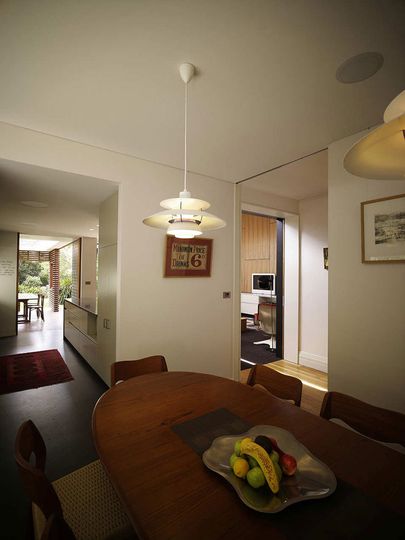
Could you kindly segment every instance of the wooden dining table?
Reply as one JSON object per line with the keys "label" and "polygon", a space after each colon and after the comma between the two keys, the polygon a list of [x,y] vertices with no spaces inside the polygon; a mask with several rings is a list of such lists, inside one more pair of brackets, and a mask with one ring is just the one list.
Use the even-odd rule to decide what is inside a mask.
{"label": "wooden dining table", "polygon": [[[212,539],[311,538],[405,538],[405,455],[338,425],[307,412],[287,402],[243,384],[212,375],[187,372],[167,372],[136,377],[111,387],[98,401],[93,412],[93,436],[98,454],[122,502],[138,536],[143,539]],[[275,426],[287,430],[317,458],[332,470],[337,480],[336,490],[327,498],[297,502],[277,513],[262,513],[246,506],[227,481],[204,465],[197,445],[210,445],[211,441],[204,440],[204,418],[214,418],[225,411],[243,425],[252,426],[258,425]]]}

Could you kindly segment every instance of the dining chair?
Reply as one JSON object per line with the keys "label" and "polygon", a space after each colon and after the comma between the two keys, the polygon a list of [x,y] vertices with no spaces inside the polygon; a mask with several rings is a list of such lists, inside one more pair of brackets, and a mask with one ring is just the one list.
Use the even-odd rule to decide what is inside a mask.
{"label": "dining chair", "polygon": [[52,514],[47,521],[43,532],[39,540],[76,540],[76,539],[71,529],[64,519],[58,515]]}
{"label": "dining chair", "polygon": [[388,443],[396,443],[405,447],[405,415],[398,412],[374,406],[351,396],[341,393],[332,391],[326,393],[324,397],[320,413],[321,417],[327,419],[338,419],[344,422],[352,428],[364,435],[378,441]]}
{"label": "dining chair", "polygon": [[111,364],[111,386],[115,385],[118,381],[124,381],[130,378],[150,373],[167,372],[168,370],[165,357],[161,355],[155,355],[136,360],[120,361]]}
{"label": "dining chair", "polygon": [[31,314],[34,309],[37,313],[37,318],[41,317],[42,321],[44,321],[44,298],[45,298],[43,294],[38,294],[38,297],[36,301],[27,304],[28,314],[28,319],[30,323],[31,321]]}
{"label": "dining chair", "polygon": [[[28,420],[21,425],[16,436],[15,447],[15,459],[25,491],[32,503],[32,514],[34,534],[36,540],[40,539],[42,534],[46,531],[47,521],[53,515],[57,517],[58,523],[53,525],[56,529],[64,527],[60,520],[65,520],[77,540],[88,538],[94,538],[105,539],[109,538],[124,539],[137,538],[116,494],[99,460],[93,462],[51,483],[45,475],[46,448],[43,438],[32,421]],[[52,522],[48,528],[52,528]]]}
{"label": "dining chair", "polygon": [[253,387],[256,385],[263,387],[275,396],[285,400],[292,400],[296,406],[300,406],[302,394],[302,382],[298,379],[294,377],[282,374],[271,368],[261,365],[255,365],[250,371],[247,381],[247,384]]}

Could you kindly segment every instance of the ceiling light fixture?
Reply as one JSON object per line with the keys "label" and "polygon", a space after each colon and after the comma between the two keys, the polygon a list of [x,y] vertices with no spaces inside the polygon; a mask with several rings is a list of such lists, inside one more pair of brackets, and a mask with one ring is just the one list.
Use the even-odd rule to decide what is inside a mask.
{"label": "ceiling light fixture", "polygon": [[351,84],[361,82],[368,79],[377,73],[381,68],[383,66],[384,60],[383,56],[377,52],[365,52],[352,57],[343,62],[336,71],[336,77],[338,81],[344,84]]}
{"label": "ceiling light fixture", "polygon": [[165,209],[144,219],[143,223],[148,226],[166,229],[168,235],[173,235],[177,238],[193,238],[200,235],[209,230],[215,230],[226,226],[226,222],[220,218],[205,211],[211,206],[209,202],[203,200],[192,198],[190,193],[187,188],[187,130],[188,108],[188,84],[195,74],[195,66],[189,63],[184,63],[179,68],[180,76],[185,84],[184,147],[184,189],[179,193],[179,197],[168,199],[161,201],[160,206]]}
{"label": "ceiling light fixture", "polygon": [[405,89],[388,106],[384,114],[384,124],[373,131],[352,146],[344,158],[344,167],[350,173],[357,176],[370,179],[387,180],[403,180],[405,176]]}
{"label": "ceiling light fixture", "polygon": [[31,207],[36,208],[47,208],[48,206],[48,204],[43,202],[37,201],[20,201],[20,204]]}

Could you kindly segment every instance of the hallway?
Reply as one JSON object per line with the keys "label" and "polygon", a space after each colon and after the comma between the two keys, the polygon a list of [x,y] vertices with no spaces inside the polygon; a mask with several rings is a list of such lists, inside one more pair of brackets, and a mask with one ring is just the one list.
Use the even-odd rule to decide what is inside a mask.
{"label": "hallway", "polygon": [[30,324],[20,324],[18,337],[0,338],[0,356],[12,354],[50,349],[58,349],[74,377],[73,381],[4,395],[0,395],[0,473],[2,480],[0,503],[2,511],[2,538],[19,540],[25,538],[26,527],[29,522],[30,507],[23,494],[14,459],[14,439],[19,426],[25,420],[32,419],[43,436],[47,449],[47,462],[46,471],[50,480],[54,480],[98,458],[91,437],[91,417],[94,405],[99,397],[108,387],[69,344],[63,340],[62,324],[63,320],[63,309],[58,313],[45,311],[45,322],[36,319],[35,314]]}

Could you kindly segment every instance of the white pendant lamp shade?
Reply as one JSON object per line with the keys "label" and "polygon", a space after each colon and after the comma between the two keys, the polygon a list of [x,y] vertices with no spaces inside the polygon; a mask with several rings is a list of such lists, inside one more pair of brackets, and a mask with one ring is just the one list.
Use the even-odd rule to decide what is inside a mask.
{"label": "white pendant lamp shade", "polygon": [[202,232],[197,224],[193,222],[186,222],[176,221],[171,223],[167,229],[167,235],[173,235],[178,238],[193,238],[202,234]]}
{"label": "white pendant lamp shade", "polygon": [[172,198],[161,201],[160,206],[165,209],[144,219],[143,223],[148,226],[159,228],[167,229],[167,234],[172,235],[178,238],[192,238],[200,235],[207,231],[218,229],[225,227],[227,222],[205,211],[211,206],[209,202],[199,199],[192,198],[190,193],[187,189],[187,85],[194,75],[195,69],[192,64],[186,63],[181,65],[179,69],[180,75],[185,85],[185,111],[184,134],[184,190],[180,192],[178,198]]}
{"label": "white pendant lamp shade", "polygon": [[346,155],[344,161],[344,166],[347,171],[357,176],[365,178],[383,180],[400,180],[405,178],[405,90],[386,108],[384,119],[386,123],[374,130],[355,144]]}
{"label": "white pendant lamp shade", "polygon": [[[201,234],[207,231],[219,229],[225,227],[226,223],[222,219],[204,211],[193,211],[189,209],[184,210],[174,210],[170,211],[166,210],[156,213],[144,219],[143,223],[149,226],[159,228],[167,228],[174,223],[193,224],[190,230],[202,231],[198,234]],[[199,227],[195,229],[194,224]]]}

